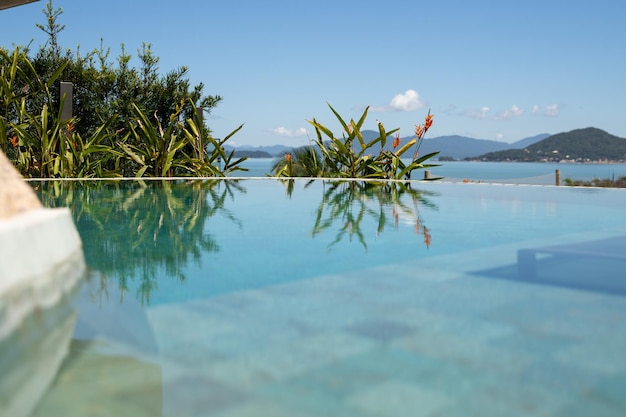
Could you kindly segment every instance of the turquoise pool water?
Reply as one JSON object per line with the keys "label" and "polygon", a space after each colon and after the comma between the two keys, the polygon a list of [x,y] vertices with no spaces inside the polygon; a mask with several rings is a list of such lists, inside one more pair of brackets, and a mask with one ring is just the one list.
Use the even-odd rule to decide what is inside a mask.
{"label": "turquoise pool water", "polygon": [[626,190],[416,182],[406,185],[259,180],[168,182],[33,183],[47,206],[70,206],[83,241],[90,277],[76,303],[79,314],[70,354],[35,416],[495,416],[622,416],[626,411],[626,235]]}

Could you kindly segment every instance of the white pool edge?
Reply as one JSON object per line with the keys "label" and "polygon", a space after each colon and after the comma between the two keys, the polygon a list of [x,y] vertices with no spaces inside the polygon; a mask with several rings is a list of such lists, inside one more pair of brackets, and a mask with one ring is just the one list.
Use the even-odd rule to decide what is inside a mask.
{"label": "white pool edge", "polygon": [[[68,208],[47,209],[42,208],[25,212],[0,221],[0,253],[2,258],[0,262],[0,340],[13,331],[29,313],[35,310],[41,310],[51,307],[73,288],[84,272],[84,262],[75,262],[77,256],[82,257],[82,243]],[[70,263],[72,271],[66,271],[69,260],[75,260]]]}

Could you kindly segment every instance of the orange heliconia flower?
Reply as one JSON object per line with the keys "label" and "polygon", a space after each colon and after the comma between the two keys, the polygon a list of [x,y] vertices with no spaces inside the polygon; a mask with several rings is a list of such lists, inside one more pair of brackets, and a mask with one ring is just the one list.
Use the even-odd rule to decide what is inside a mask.
{"label": "orange heliconia flower", "polygon": [[429,113],[426,117],[425,121],[424,130],[427,131],[432,125],[432,123],[433,115]]}
{"label": "orange heliconia flower", "polygon": [[425,132],[422,126],[423,125],[416,125],[415,130],[415,134],[418,139],[421,139]]}
{"label": "orange heliconia flower", "polygon": [[286,155],[285,153],[285,158],[287,161],[291,161],[292,159],[292,155],[291,153],[287,153]]}
{"label": "orange heliconia flower", "polygon": [[415,130],[415,134],[418,139],[422,139],[424,135],[427,131],[432,125],[433,121],[433,115],[429,112],[427,116],[426,116],[424,125],[416,125]]}
{"label": "orange heliconia flower", "polygon": [[19,141],[17,136],[13,136],[10,140],[11,143],[14,148],[18,146],[19,142]]}
{"label": "orange heliconia flower", "polygon": [[392,145],[394,149],[398,147],[400,143],[400,134],[398,133],[392,144]]}
{"label": "orange heliconia flower", "polygon": [[73,124],[72,122],[68,122],[67,126],[66,127],[69,134],[70,132],[70,135],[73,131]]}

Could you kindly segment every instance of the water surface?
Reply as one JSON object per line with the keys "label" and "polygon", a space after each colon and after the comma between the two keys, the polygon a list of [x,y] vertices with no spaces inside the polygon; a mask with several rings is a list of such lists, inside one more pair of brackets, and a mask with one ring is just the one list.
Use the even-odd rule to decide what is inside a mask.
{"label": "water surface", "polygon": [[[149,182],[37,183],[44,204],[70,206],[83,240],[91,277],[78,304],[79,316],[71,351],[54,385],[37,411],[37,416],[121,415],[146,416],[378,416],[469,416],[616,416],[625,413],[626,365],[626,284],[623,271],[626,266],[625,190],[506,185],[425,183],[373,185],[355,182],[254,180]],[[550,252],[555,247],[568,249],[562,253]],[[617,256],[602,257],[605,249]]]}

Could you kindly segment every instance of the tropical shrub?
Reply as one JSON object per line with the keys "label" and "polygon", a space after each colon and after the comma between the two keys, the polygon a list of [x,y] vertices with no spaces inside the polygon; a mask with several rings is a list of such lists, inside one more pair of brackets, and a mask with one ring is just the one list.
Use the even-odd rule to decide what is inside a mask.
{"label": "tropical shrub", "polygon": [[[141,67],[133,68],[128,64],[131,58],[123,47],[115,68],[108,60],[109,50],[102,47],[83,55],[79,51],[63,50],[58,43],[58,35],[65,28],[57,22],[62,9],[54,9],[50,0],[44,10],[46,25],[36,25],[49,36],[48,42],[31,57],[29,47],[16,47],[12,53],[0,47],[0,147],[25,177],[100,177],[123,176],[223,176],[236,170],[243,170],[240,165],[246,158],[233,158],[233,153],[227,154],[223,145],[241,126],[221,140],[214,139],[200,116],[202,111],[209,112],[222,100],[220,96],[204,96],[202,83],[192,87],[186,77],[187,67],[182,67],[163,76],[158,73],[158,58],[152,52],[149,44],[144,44],[138,55]],[[73,102],[73,117],[64,119],[61,114],[62,105],[67,98],[60,95],[60,81],[72,82],[74,87]]]}
{"label": "tropical shrub", "polygon": [[[168,125],[164,129],[159,120],[153,122],[140,110],[138,106],[134,105],[135,118],[130,125],[130,141],[122,140],[117,143],[129,160],[134,165],[128,174],[135,173],[136,177],[146,176],[161,177],[184,176],[215,176],[222,177],[235,170],[245,170],[238,165],[246,159],[240,158],[233,161],[234,150],[228,155],[224,150],[224,143],[244,126],[239,127],[222,140],[217,140],[208,135],[208,139],[214,150],[210,154],[206,153],[206,148],[200,128],[201,124],[196,112],[191,113],[195,116],[186,121],[186,125],[181,122],[175,122],[182,111],[185,103],[182,102],[170,116]],[[194,103],[186,103],[191,106],[195,110]],[[223,160],[224,168],[220,167]]]}
{"label": "tropical shrub", "polygon": [[[437,166],[426,162],[439,153],[435,152],[420,156],[419,150],[425,134],[432,125],[433,115],[429,112],[423,125],[416,125],[415,137],[402,145],[398,128],[387,132],[382,123],[378,123],[378,136],[366,142],[362,132],[362,128],[368,113],[369,107],[365,109],[358,121],[351,119],[348,124],[330,104],[329,107],[343,128],[341,137],[337,136],[328,128],[315,119],[308,121],[315,129],[316,136],[313,144],[284,155],[283,161],[279,161],[274,164],[272,171],[275,176],[291,177],[298,176],[344,178],[408,179],[412,171]],[[405,154],[414,148],[413,156],[408,164],[404,160]],[[390,149],[386,148],[387,139],[396,134]]]}
{"label": "tropical shrub", "polygon": [[270,171],[277,177],[325,177],[326,175],[323,162],[323,158],[315,147],[311,146],[305,146],[294,149],[292,152],[285,153],[276,159]]}
{"label": "tropical shrub", "polygon": [[72,118],[65,120],[61,119],[61,105],[56,112],[49,104],[53,102],[50,85],[55,83],[64,68],[63,64],[46,80],[41,78],[24,52],[17,48],[10,54],[0,49],[0,105],[2,109],[0,116],[0,147],[23,175],[32,177],[83,176],[81,177],[106,176],[102,166],[116,153],[106,144],[110,139],[110,125],[115,118],[109,119],[85,138],[73,129],[76,119]]}

